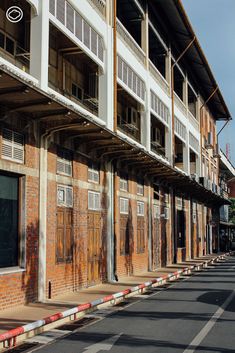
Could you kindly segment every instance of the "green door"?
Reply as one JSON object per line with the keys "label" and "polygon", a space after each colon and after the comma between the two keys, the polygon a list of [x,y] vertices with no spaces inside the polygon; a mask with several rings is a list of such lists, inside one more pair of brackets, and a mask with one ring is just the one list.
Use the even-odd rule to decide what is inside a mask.
{"label": "green door", "polygon": [[12,177],[0,175],[0,268],[7,267],[17,266],[18,264],[18,204],[18,189],[19,179],[16,177]]}

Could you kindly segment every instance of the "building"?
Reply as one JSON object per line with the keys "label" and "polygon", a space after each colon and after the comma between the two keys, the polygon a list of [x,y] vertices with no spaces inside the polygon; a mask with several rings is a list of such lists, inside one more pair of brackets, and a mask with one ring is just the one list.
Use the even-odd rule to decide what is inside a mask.
{"label": "building", "polygon": [[0,251],[0,308],[48,298],[122,276],[149,270],[206,254],[217,249],[220,206],[229,202],[220,194],[218,177],[219,171],[217,147],[216,121],[231,119],[228,109],[180,1],[108,0],[19,0],[16,4],[23,10],[23,18],[18,22],[10,22],[5,13],[14,2],[3,0],[0,5]]}
{"label": "building", "polygon": [[231,204],[229,205],[224,205],[220,207],[220,250],[224,250],[228,249],[235,248],[235,224],[231,218],[232,208],[232,201],[235,196],[233,191],[234,189],[235,168],[225,155],[222,150],[220,150],[219,173],[219,181],[221,196],[225,198],[230,200]]}

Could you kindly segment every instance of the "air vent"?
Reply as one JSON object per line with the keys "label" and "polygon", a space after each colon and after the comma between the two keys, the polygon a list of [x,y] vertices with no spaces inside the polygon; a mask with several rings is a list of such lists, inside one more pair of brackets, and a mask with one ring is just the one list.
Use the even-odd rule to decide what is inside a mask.
{"label": "air vent", "polygon": [[8,129],[3,129],[2,136],[2,158],[7,159],[21,163],[25,162],[24,161],[24,138],[22,134],[20,134]]}

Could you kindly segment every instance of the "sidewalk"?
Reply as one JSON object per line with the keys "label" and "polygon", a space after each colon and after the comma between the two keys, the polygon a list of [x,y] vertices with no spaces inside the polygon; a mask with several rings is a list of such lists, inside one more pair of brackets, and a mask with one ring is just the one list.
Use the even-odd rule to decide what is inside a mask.
{"label": "sidewalk", "polygon": [[[186,267],[195,266],[211,260],[211,259],[220,255],[209,255],[179,264],[173,265],[151,272],[147,272],[133,276],[120,278],[118,282],[112,283],[106,283],[83,289],[79,291],[58,296],[44,303],[32,303],[22,306],[12,308],[0,312],[0,334],[17,327],[22,326],[52,315],[58,312],[61,312],[79,305],[80,304],[88,303],[113,294],[152,280],[168,275]],[[60,324],[58,321],[58,327]]]}

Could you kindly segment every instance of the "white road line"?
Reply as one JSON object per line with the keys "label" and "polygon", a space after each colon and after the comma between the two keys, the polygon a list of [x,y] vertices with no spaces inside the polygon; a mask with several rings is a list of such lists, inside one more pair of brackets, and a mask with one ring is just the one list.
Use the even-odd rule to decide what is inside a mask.
{"label": "white road line", "polygon": [[234,291],[233,291],[226,300],[223,304],[215,313],[207,323],[193,340],[189,345],[187,348],[183,353],[191,353],[195,352],[196,349],[212,329],[216,322],[224,312],[227,306],[230,304],[234,297],[235,293]]}

